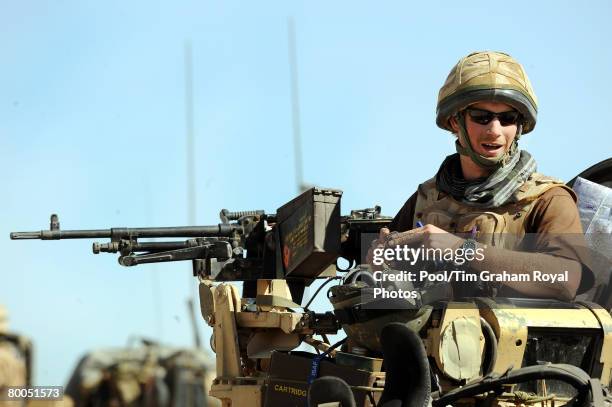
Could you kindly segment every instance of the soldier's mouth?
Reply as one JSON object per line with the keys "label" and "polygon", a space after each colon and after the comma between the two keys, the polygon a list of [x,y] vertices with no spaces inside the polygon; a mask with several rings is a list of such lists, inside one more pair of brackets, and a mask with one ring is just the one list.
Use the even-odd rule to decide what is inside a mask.
{"label": "soldier's mouth", "polygon": [[496,155],[501,151],[502,151],[504,146],[502,144],[494,143],[481,143],[481,146],[483,149],[487,154],[485,155],[490,155],[492,156]]}

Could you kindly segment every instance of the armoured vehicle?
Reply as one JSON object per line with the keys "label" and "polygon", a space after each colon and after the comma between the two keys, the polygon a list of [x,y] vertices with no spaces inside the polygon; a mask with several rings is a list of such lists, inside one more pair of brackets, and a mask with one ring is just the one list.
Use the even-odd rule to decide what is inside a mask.
{"label": "armoured vehicle", "polygon": [[219,405],[218,400],[209,398],[207,392],[213,377],[214,368],[206,352],[192,348],[176,348],[162,345],[142,338],[140,346],[130,346],[118,348],[99,349],[89,352],[81,358],[74,370],[65,389],[65,395],[71,398],[75,407],[104,406],[121,406],[148,407],[152,406],[177,407],[212,406]]}
{"label": "armoured vehicle", "polygon": [[[446,295],[447,283],[421,287],[416,298],[402,299],[378,308],[371,295],[373,287],[370,270],[360,265],[375,233],[391,219],[381,215],[379,207],[353,211],[345,217],[340,214],[341,191],[314,187],[279,208],[274,215],[259,211],[233,212],[221,210],[221,223],[213,226],[156,228],[119,228],[96,230],[60,230],[57,216],[52,216],[50,230],[11,233],[11,239],[31,239],[110,238],[108,243],[93,243],[93,253],[119,253],[119,263],[127,267],[146,263],[192,260],[194,277],[198,278],[202,318],[213,328],[212,347],[216,354],[216,375],[209,394],[221,400],[224,407],[295,406],[359,406],[534,405],[607,405],[612,371],[612,320],[604,294],[610,281],[600,277],[600,304],[586,299],[570,303],[542,299],[474,298],[451,299]],[[326,291],[334,312],[317,313],[310,310],[312,298],[304,302],[304,289],[318,279],[326,279],[313,297],[331,282],[340,282]],[[581,174],[602,186],[612,181],[611,161],[604,162],[602,172]],[[328,335],[344,330],[347,337],[333,344]],[[160,238],[188,238],[180,241],[146,242],[141,239]],[[314,352],[294,351],[302,342],[314,347]],[[342,256],[351,265],[343,271],[335,263]],[[610,256],[609,247],[605,247],[604,256]],[[241,293],[234,282],[242,282]]]}

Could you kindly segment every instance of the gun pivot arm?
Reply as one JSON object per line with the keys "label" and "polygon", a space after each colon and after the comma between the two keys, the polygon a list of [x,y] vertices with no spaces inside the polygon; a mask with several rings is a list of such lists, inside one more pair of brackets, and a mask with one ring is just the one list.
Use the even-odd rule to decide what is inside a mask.
{"label": "gun pivot arm", "polygon": [[126,266],[133,266],[141,264],[187,260],[214,258],[221,259],[228,259],[232,257],[232,249],[230,244],[226,241],[217,241],[215,242],[207,242],[197,246],[173,250],[142,254],[138,255],[132,254],[120,256],[118,260],[121,265]]}
{"label": "gun pivot arm", "polygon": [[203,239],[191,239],[183,241],[144,242],[139,242],[136,240],[121,239],[116,241],[112,241],[108,243],[104,243],[94,242],[92,246],[92,250],[94,254],[105,253],[119,253],[124,256],[132,254],[136,252],[156,252],[182,249],[201,245]]}

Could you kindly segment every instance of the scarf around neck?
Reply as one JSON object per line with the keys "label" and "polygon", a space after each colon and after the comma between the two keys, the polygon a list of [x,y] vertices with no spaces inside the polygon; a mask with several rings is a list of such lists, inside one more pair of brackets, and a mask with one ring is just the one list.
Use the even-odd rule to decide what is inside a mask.
{"label": "scarf around neck", "polygon": [[518,188],[536,171],[537,165],[532,156],[526,150],[521,150],[513,154],[508,162],[488,176],[469,181],[464,178],[461,167],[459,154],[454,154],[447,156],[436,175],[436,184],[439,190],[450,195],[455,199],[471,206],[497,208],[509,202]]}

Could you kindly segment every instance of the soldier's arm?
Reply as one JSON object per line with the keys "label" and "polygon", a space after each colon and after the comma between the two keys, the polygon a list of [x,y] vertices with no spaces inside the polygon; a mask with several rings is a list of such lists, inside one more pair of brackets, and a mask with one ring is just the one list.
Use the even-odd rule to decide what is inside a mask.
{"label": "soldier's arm", "polygon": [[483,252],[485,258],[481,261],[475,261],[471,263],[472,268],[478,271],[488,270],[493,274],[500,274],[504,270],[512,274],[529,274],[533,280],[536,269],[544,274],[553,275],[561,274],[567,270],[568,281],[533,281],[528,282],[506,281],[503,284],[527,296],[537,298],[553,298],[565,301],[569,301],[575,298],[582,277],[582,265],[578,261],[555,255],[514,251],[495,247],[486,247]]}
{"label": "soldier's arm", "polygon": [[472,263],[476,270],[488,270],[496,272],[503,270],[510,270],[514,273],[532,273],[535,269],[550,275],[568,270],[568,281],[558,282],[505,282],[504,284],[513,289],[529,296],[570,300],[574,298],[579,290],[584,292],[593,279],[590,270],[586,266],[585,251],[581,250],[585,245],[578,211],[573,198],[567,190],[557,187],[549,190],[538,199],[527,221],[527,239],[530,252],[514,251],[491,247],[484,248],[484,260]]}
{"label": "soldier's arm", "polygon": [[412,229],[417,198],[417,191],[410,196],[410,197],[404,204],[400,210],[389,225],[388,228],[390,231],[394,231],[401,232]]}
{"label": "soldier's arm", "polygon": [[413,221],[417,196],[417,191],[410,196],[388,226],[380,230],[378,239],[374,241],[370,247],[366,257],[366,263],[371,265],[375,269],[379,269],[373,263],[373,251],[375,247],[384,247],[387,237],[391,231],[398,232],[409,230],[412,228]]}

